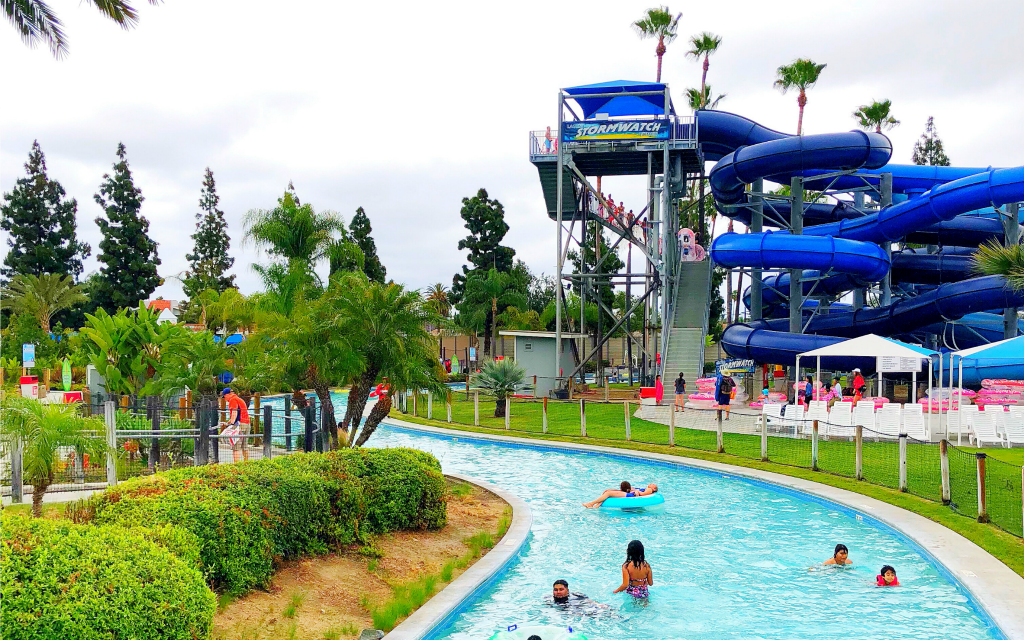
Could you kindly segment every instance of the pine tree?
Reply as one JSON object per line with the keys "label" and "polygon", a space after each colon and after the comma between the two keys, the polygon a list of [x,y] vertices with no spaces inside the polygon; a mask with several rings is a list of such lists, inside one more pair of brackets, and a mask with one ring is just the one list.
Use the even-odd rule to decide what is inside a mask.
{"label": "pine tree", "polygon": [[514,249],[500,245],[509,228],[504,219],[504,211],[500,201],[489,199],[486,190],[481,188],[473,198],[463,198],[460,215],[464,219],[470,235],[459,241],[458,250],[470,250],[468,260],[473,267],[462,266],[462,273],[454,275],[451,297],[456,304],[460,301],[464,292],[466,280],[471,272],[478,271],[485,273],[492,268],[502,272],[512,271],[515,253]]}
{"label": "pine tree", "polygon": [[76,222],[77,200],[65,198],[66,192],[59,182],[48,179],[44,155],[38,142],[34,140],[25,168],[28,175],[18,180],[12,192],[4,194],[4,203],[0,208],[1,213],[0,228],[9,233],[7,243],[10,249],[0,270],[0,274],[6,279],[19,275],[59,274],[72,276],[76,280],[83,270],[82,262],[91,252],[90,245],[77,241]]}
{"label": "pine tree", "polygon": [[104,181],[93,198],[105,211],[106,217],[97,217],[96,222],[103,234],[98,259],[102,265],[94,294],[96,306],[112,314],[122,307],[136,307],[140,301],[149,297],[162,282],[156,271],[160,261],[157,255],[157,244],[148,235],[149,223],[140,213],[143,198],[140,189],[135,187],[126,157],[125,146],[120,142],[117,149],[118,162],[113,165],[114,175],[104,174]]}
{"label": "pine tree", "polygon": [[351,235],[351,240],[355,242],[363,252],[364,260],[363,271],[369,280],[384,284],[386,276],[386,270],[377,255],[375,242],[371,235],[372,229],[369,219],[362,207],[358,207],[349,227]]}
{"label": "pine tree", "polygon": [[207,289],[212,289],[221,292],[234,287],[234,275],[225,275],[232,266],[235,260],[227,255],[230,244],[230,239],[227,233],[227,225],[223,211],[218,209],[219,200],[212,171],[206,168],[199,204],[201,211],[195,214],[196,230],[192,237],[194,244],[193,252],[185,255],[191,264],[183,280],[183,288],[188,298],[194,298]]}
{"label": "pine tree", "polygon": [[934,122],[934,118],[930,116],[927,121],[926,129],[914,147],[913,152],[913,163],[919,165],[944,166],[950,166],[950,160],[943,150],[943,144],[935,129]]}

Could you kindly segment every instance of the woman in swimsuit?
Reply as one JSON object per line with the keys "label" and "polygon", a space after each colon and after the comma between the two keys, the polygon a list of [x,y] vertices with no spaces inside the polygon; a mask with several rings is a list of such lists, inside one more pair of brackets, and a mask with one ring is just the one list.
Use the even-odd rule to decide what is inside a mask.
{"label": "woman in swimsuit", "polygon": [[600,497],[591,501],[583,503],[583,507],[594,508],[598,507],[608,498],[612,497],[629,498],[650,495],[658,491],[656,483],[651,483],[647,486],[641,489],[633,489],[628,481],[623,481],[620,485],[620,490],[609,489],[604,491]]}
{"label": "woman in swimsuit", "polygon": [[653,574],[651,566],[646,562],[644,548],[640,540],[632,540],[627,547],[627,557],[622,566],[622,583],[613,593],[625,591],[635,598],[648,598],[648,587],[653,585]]}

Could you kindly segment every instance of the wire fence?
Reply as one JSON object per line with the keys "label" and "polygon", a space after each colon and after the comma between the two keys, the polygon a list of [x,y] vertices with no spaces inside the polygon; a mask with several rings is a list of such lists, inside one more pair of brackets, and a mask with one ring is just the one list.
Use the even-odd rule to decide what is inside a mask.
{"label": "wire fence", "polygon": [[[400,395],[398,406],[404,412],[424,418],[515,432],[675,446],[709,452],[720,452],[751,460],[762,460],[858,480],[912,494],[931,501],[947,503],[958,513],[979,519],[978,453],[947,445],[947,478],[943,479],[942,445],[899,433],[811,419],[799,411],[770,417],[749,409],[723,410],[686,407],[682,412],[669,406],[651,406],[632,400],[612,401],[590,398],[563,400],[510,397],[504,401],[478,391],[431,399],[425,393]],[[1021,467],[987,456],[984,489],[987,504],[983,519],[1016,536],[1024,536],[1024,499]]]}

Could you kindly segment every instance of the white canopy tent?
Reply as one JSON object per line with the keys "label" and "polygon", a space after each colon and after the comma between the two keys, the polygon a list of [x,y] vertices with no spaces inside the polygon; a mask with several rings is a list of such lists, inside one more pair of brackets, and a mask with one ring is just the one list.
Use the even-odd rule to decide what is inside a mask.
{"label": "white canopy tent", "polygon": [[[959,399],[963,398],[963,359],[968,358],[978,358],[982,357],[1001,358],[1010,357],[1016,359],[1017,354],[1024,353],[1024,336],[1017,337],[1008,339],[950,353],[950,409],[952,409],[952,398],[954,386],[953,379],[955,358],[959,358],[958,371],[958,379]],[[958,411],[958,421],[957,426],[958,434],[957,445],[961,443],[962,423],[962,413]]]}
{"label": "white canopy tent", "polygon": [[[878,336],[874,334],[870,334],[799,354],[796,359],[797,380],[800,378],[800,358],[812,357],[816,358],[816,379],[820,381],[821,373],[821,357],[869,358],[894,357],[922,360],[928,360],[929,403],[928,407],[929,419],[929,431],[931,431],[931,408],[933,369],[933,357],[942,357],[939,353],[925,348]],[[911,401],[917,403],[917,372],[914,370]],[[879,370],[879,382],[881,388],[882,374]]]}

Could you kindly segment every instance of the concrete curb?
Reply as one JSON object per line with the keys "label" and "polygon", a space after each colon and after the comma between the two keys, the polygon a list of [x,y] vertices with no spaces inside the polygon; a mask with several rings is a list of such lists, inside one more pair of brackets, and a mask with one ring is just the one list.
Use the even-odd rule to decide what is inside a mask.
{"label": "concrete curb", "polygon": [[469,603],[474,595],[490,586],[519,555],[526,543],[531,529],[533,518],[531,509],[523,500],[496,485],[460,474],[446,473],[446,475],[473,484],[497,495],[512,507],[512,521],[508,530],[496,546],[436,595],[385,636],[392,640],[420,640],[459,614]]}
{"label": "concrete curb", "polygon": [[1024,579],[979,546],[953,531],[922,516],[887,503],[853,492],[786,475],[692,458],[594,445],[579,444],[447,429],[411,423],[390,418],[384,421],[406,429],[462,438],[514,443],[534,447],[580,451],[623,457],[638,458],[681,466],[697,468],[749,479],[810,495],[846,508],[889,527],[907,538],[946,570],[947,576],[966,590],[1009,640],[1024,640]]}

